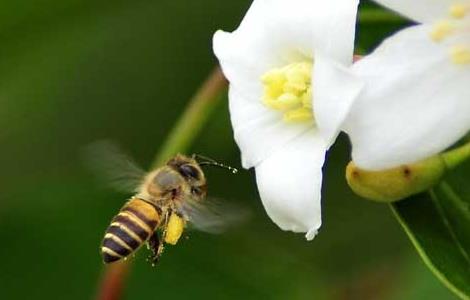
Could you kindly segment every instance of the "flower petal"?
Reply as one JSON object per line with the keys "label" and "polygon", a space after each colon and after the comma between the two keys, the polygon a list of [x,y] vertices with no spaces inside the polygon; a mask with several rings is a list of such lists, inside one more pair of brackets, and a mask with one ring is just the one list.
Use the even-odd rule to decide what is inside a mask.
{"label": "flower petal", "polygon": [[313,95],[315,120],[320,133],[330,146],[333,143],[340,131],[340,128],[348,113],[353,102],[356,98],[363,87],[363,82],[357,77],[352,74],[349,69],[325,56],[321,55],[317,55],[315,60],[314,71],[314,84]]}
{"label": "flower petal", "polygon": [[313,1],[309,0],[255,0],[237,30],[232,33],[219,31],[213,36],[214,51],[220,62],[225,75],[230,82],[230,112],[236,140],[242,152],[242,161],[245,168],[254,166],[271,153],[311,127],[304,124],[285,124],[280,113],[265,108],[261,103],[262,92],[261,76],[270,69],[284,66],[291,63],[313,58],[316,53],[328,53],[331,59],[343,64],[350,64],[352,59],[355,24],[358,0]]}
{"label": "flower petal", "polygon": [[243,168],[249,168],[255,166],[277,149],[282,147],[296,137],[309,130],[312,126],[308,123],[292,124],[288,124],[283,121],[281,113],[267,108],[259,101],[249,101],[244,97],[234,88],[230,86],[229,93],[229,103],[230,115],[234,133],[234,138],[241,151],[242,161]]}
{"label": "flower petal", "polygon": [[352,60],[356,16],[358,0],[331,0],[327,1],[297,0],[255,0],[238,28],[232,33],[219,31],[214,35],[213,42],[214,51],[221,64],[224,73],[232,85],[244,96],[255,102],[261,99],[262,89],[260,78],[267,71],[275,67],[281,67],[291,63],[306,59],[313,59],[316,50],[329,54],[331,58],[345,64],[349,64]]}
{"label": "flower petal", "polygon": [[417,161],[433,155],[452,145],[470,129],[470,90],[468,86],[470,79],[470,64],[456,64],[451,62],[449,51],[451,44],[432,42],[429,37],[430,27],[422,25],[403,30],[385,41],[376,51],[362,59],[353,66],[352,71],[367,83],[354,105],[345,124],[345,130],[350,136],[353,148],[352,158],[359,167],[367,169],[383,169]]}
{"label": "flower petal", "polygon": [[436,20],[445,17],[448,13],[451,5],[459,1],[453,0],[374,0],[377,2],[417,22],[423,23],[435,21]]}
{"label": "flower petal", "polygon": [[353,56],[357,13],[359,2],[358,0],[330,0],[326,1],[316,0],[309,0],[312,4],[312,14],[311,18],[313,34],[313,39],[315,55],[315,60],[318,52],[328,55],[329,58],[344,65],[351,65]]}
{"label": "flower petal", "polygon": [[281,229],[296,232],[306,232],[307,241],[313,239],[321,225],[321,193],[322,171],[326,149],[326,144],[316,131],[310,130],[292,141],[283,148],[275,152],[256,167],[256,176],[259,192],[264,206],[269,216]]}

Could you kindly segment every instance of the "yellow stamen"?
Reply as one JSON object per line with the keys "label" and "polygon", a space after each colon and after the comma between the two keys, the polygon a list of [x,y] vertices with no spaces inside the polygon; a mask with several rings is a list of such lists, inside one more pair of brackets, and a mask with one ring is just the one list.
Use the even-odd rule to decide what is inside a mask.
{"label": "yellow stamen", "polygon": [[264,88],[263,102],[266,106],[283,113],[283,120],[287,122],[302,122],[313,121],[312,101],[311,82],[313,64],[307,60],[303,62],[293,63],[283,67],[273,69],[265,73],[261,78]]}
{"label": "yellow stamen", "polygon": [[275,99],[269,98],[265,98],[264,101],[265,105],[266,105],[277,110],[281,110],[283,111],[291,109],[297,107],[301,102],[299,98],[294,94],[288,93],[284,93],[279,96]]}
{"label": "yellow stamen", "polygon": [[470,62],[470,48],[465,46],[457,45],[458,46],[453,46],[450,50],[451,61],[455,64],[460,65],[469,64]]}
{"label": "yellow stamen", "polygon": [[469,10],[470,7],[468,5],[462,4],[455,4],[450,7],[449,12],[452,17],[458,19],[464,18],[467,14]]}
{"label": "yellow stamen", "polygon": [[289,123],[292,122],[304,122],[309,121],[313,119],[313,113],[311,109],[303,107],[300,108],[292,110],[290,110],[284,113],[283,118],[284,121]]}
{"label": "yellow stamen", "polygon": [[433,28],[430,34],[431,39],[435,41],[435,42],[439,42],[446,38],[448,36],[454,31],[454,27],[452,26],[451,22],[445,20],[443,21],[437,22],[433,27]]}

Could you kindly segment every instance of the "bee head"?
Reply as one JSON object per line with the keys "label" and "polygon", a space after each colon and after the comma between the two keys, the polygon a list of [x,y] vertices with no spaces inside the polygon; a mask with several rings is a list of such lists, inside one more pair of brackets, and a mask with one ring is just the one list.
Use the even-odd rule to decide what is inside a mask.
{"label": "bee head", "polygon": [[177,155],[166,164],[171,167],[175,170],[188,182],[191,187],[191,192],[194,196],[199,197],[205,197],[207,188],[206,187],[206,179],[204,174],[198,162],[194,158],[181,155]]}

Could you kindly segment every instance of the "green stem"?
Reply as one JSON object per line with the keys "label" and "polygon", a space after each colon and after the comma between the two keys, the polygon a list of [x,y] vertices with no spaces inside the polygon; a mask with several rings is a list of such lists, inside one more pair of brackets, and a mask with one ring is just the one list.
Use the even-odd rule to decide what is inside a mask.
{"label": "green stem", "polygon": [[365,9],[359,12],[359,22],[362,23],[399,23],[404,21],[404,19],[398,15],[389,12],[382,9]]}
{"label": "green stem", "polygon": [[446,165],[449,170],[453,169],[468,159],[470,159],[470,143],[468,143],[461,146],[459,147],[446,152],[442,154],[441,155]]}
{"label": "green stem", "polygon": [[[178,152],[185,152],[200,132],[202,128],[209,118],[215,107],[221,98],[222,92],[226,90],[227,83],[219,67],[217,66],[190,101],[189,104],[178,121],[155,158],[153,166],[159,166]],[[125,282],[129,272],[130,260],[127,260],[107,266],[99,285],[99,289],[96,300],[117,300],[122,298]]]}
{"label": "green stem", "polygon": [[203,126],[209,118],[214,108],[220,102],[218,101],[222,96],[222,92],[226,90],[227,83],[220,69],[216,68],[210,75],[190,101],[190,103],[174,127],[169,134],[165,142],[155,157],[152,167],[158,167],[177,153],[187,151],[189,147],[200,132]]}

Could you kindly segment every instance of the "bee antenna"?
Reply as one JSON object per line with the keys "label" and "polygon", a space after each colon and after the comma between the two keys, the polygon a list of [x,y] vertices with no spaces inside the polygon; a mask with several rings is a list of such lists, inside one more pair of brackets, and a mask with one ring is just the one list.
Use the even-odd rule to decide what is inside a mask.
{"label": "bee antenna", "polygon": [[195,154],[194,157],[198,162],[199,165],[202,166],[206,165],[209,166],[214,166],[226,169],[230,171],[234,174],[236,174],[238,171],[239,170],[235,168],[218,162],[213,159],[197,154]]}
{"label": "bee antenna", "polygon": [[226,169],[230,171],[234,174],[236,174],[238,171],[238,169],[231,167],[230,166],[215,162],[202,162],[198,164],[202,166],[206,165],[209,166],[214,166]]}

